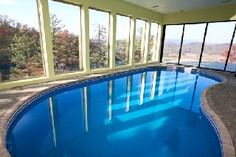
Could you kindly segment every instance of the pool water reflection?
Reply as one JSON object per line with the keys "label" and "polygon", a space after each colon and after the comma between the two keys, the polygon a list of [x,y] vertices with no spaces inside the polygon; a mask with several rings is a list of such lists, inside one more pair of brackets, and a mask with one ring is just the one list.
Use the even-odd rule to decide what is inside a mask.
{"label": "pool water reflection", "polygon": [[105,81],[87,86],[69,89],[45,96],[28,107],[14,120],[8,132],[7,139],[7,147],[10,153],[14,157],[119,157],[191,157],[221,157],[221,150],[218,138],[213,128],[200,110],[200,99],[202,91],[209,86],[218,83],[217,81],[195,74],[172,71],[159,70],[157,71],[149,71],[111,80]]}

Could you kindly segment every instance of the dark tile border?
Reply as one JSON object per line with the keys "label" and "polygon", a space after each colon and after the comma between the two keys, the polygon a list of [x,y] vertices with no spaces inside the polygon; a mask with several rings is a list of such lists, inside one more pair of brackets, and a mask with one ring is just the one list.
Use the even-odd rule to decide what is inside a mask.
{"label": "dark tile border", "polygon": [[[223,156],[226,157],[235,157],[235,147],[234,147],[232,139],[230,134],[229,131],[224,123],[219,116],[214,111],[210,106],[212,106],[216,103],[210,98],[212,97],[207,96],[207,94],[214,86],[210,86],[212,87],[208,87],[202,94],[201,100],[202,104],[202,106],[203,110],[215,125],[216,126],[220,137],[223,150]],[[227,82],[227,79],[224,80],[224,81],[216,85],[215,86],[218,86],[223,83]]]}
{"label": "dark tile border", "polygon": [[[200,73],[201,75],[205,75],[210,76],[217,81],[223,81],[221,83],[227,82],[227,79],[221,75],[215,72],[212,72],[208,70],[200,70],[195,68],[191,68],[182,66],[173,66],[162,64],[163,65],[157,64],[152,64],[145,66],[138,66],[133,68],[122,70],[116,69],[118,70],[104,72],[100,73],[95,73],[100,76],[93,76],[93,74],[89,74],[73,80],[55,81],[60,83],[54,85],[50,85],[50,82],[47,87],[41,87],[39,84],[38,88],[42,88],[34,92],[25,96],[25,100],[21,100],[13,104],[3,115],[0,119],[0,157],[11,157],[6,148],[5,141],[6,132],[8,131],[9,124],[19,111],[25,108],[29,103],[37,98],[42,96],[48,93],[75,85],[80,85],[90,83],[94,83],[100,80],[112,78],[117,77],[121,77],[126,75],[149,70],[156,69],[176,70],[180,71],[185,72],[186,70],[191,73]],[[228,130],[221,119],[219,117],[210,107],[209,103],[212,103],[212,100],[209,100],[206,96],[207,91],[212,89],[209,86],[202,94],[202,110],[205,114],[206,118],[210,121],[215,130],[218,135],[222,145],[223,153],[224,157],[235,157],[235,152],[232,140]],[[25,88],[28,89],[32,88],[32,85]]]}

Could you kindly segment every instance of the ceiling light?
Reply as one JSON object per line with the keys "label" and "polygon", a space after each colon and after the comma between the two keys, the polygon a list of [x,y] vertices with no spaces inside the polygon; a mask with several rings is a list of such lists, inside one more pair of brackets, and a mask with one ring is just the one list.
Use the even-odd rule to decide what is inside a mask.
{"label": "ceiling light", "polygon": [[158,8],[159,6],[158,5],[154,5],[153,8]]}
{"label": "ceiling light", "polygon": [[220,3],[227,3],[231,2],[231,0],[221,0]]}

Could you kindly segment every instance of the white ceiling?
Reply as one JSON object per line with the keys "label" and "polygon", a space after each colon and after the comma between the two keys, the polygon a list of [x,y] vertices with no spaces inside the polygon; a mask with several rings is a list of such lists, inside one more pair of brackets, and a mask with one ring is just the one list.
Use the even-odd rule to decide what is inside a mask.
{"label": "white ceiling", "polygon": [[[181,10],[185,11],[189,11],[202,8],[206,8],[210,7],[223,5],[230,4],[236,4],[236,0],[124,0],[126,1],[139,6],[156,11],[162,13],[170,13],[181,12]],[[154,8],[152,7],[155,6],[157,5],[160,7]],[[221,3],[224,2],[226,3]]]}

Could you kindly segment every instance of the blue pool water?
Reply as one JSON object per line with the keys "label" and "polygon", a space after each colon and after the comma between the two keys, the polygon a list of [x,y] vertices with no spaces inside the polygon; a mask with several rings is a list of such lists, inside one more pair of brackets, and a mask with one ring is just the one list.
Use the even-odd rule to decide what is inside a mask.
{"label": "blue pool water", "polygon": [[160,70],[148,70],[120,77],[108,78],[90,83],[70,86],[44,95],[33,101],[25,108],[20,111],[10,123],[6,139],[7,149],[13,157],[222,157],[220,142],[215,131],[210,122],[205,116],[200,107],[200,100],[201,94],[206,87],[219,83],[217,81],[200,75],[174,71]]}

